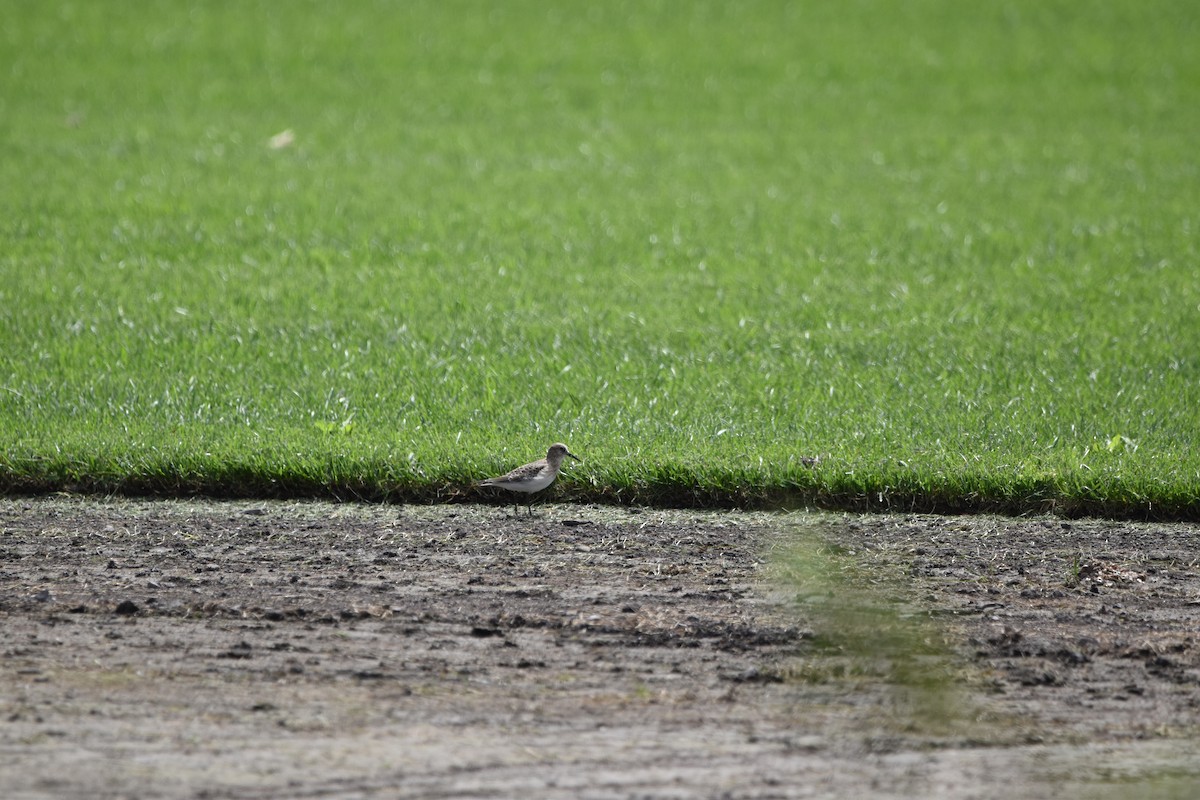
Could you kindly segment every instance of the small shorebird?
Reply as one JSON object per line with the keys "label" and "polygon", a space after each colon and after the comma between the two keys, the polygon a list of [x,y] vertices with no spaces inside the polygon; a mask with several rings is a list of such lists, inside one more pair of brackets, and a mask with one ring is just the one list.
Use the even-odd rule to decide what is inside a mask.
{"label": "small shorebird", "polygon": [[570,452],[565,444],[555,443],[549,447],[546,458],[519,467],[504,475],[483,480],[476,484],[481,487],[496,487],[515,492],[530,494],[528,512],[532,515],[532,494],[540,491],[551,485],[558,476],[562,462],[567,456],[579,462],[581,460]]}

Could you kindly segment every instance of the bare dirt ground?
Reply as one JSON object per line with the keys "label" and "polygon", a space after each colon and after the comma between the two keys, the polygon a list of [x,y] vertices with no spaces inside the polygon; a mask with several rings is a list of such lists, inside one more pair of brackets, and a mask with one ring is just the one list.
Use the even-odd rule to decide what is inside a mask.
{"label": "bare dirt ground", "polygon": [[[1031,519],[667,512],[550,505],[530,520],[487,506],[411,507],[294,503],[110,502],[64,497],[0,499],[0,797],[9,798],[512,797],[516,798],[1067,797],[1198,797],[1200,789],[1200,527]],[[949,686],[916,689],[891,668],[894,651],[873,659],[871,632],[844,636],[829,596],[861,594],[863,604],[895,603],[880,626],[913,626],[904,637],[930,645],[910,662],[953,677]],[[813,587],[797,582],[787,559],[822,559]],[[881,629],[879,647],[898,636]]]}

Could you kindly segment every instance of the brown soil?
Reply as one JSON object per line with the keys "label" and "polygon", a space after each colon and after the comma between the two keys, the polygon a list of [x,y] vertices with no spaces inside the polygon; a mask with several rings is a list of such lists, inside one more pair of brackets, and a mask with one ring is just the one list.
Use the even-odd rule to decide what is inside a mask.
{"label": "brown soil", "polygon": [[1034,519],[688,513],[550,505],[528,520],[494,508],[17,499],[0,500],[0,795],[6,798],[517,797],[525,798],[1024,797],[1196,797],[1199,793],[1200,645],[1200,527]]}

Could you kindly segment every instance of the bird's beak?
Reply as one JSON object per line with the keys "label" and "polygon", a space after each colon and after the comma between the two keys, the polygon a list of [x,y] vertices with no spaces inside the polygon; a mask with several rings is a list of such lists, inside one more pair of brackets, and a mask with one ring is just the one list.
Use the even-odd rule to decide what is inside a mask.
{"label": "bird's beak", "polygon": [[575,460],[578,462],[582,463],[582,459],[579,458],[573,454],[568,451],[566,455]]}

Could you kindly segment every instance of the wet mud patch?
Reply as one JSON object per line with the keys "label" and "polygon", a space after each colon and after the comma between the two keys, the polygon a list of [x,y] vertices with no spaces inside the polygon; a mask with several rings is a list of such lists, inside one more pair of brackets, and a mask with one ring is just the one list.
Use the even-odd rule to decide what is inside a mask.
{"label": "wet mud patch", "polygon": [[[530,520],[482,506],[412,507],[274,503],[112,502],[61,498],[0,500],[1,793],[6,797],[522,796],[543,797],[1065,796],[1074,791],[1100,796],[1191,796],[1200,767],[1193,753],[1200,688],[1200,531],[1193,526],[993,518],[685,513],[550,505]],[[832,595],[880,604],[916,634],[913,665],[937,663],[954,698],[953,720],[922,716],[925,695],[869,662],[893,631],[854,633],[848,617],[828,613]],[[779,569],[801,542],[818,572],[799,578]]]}

